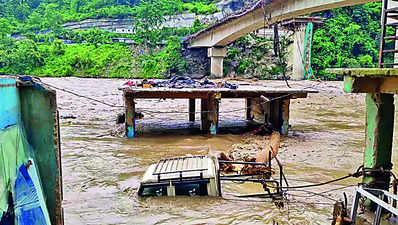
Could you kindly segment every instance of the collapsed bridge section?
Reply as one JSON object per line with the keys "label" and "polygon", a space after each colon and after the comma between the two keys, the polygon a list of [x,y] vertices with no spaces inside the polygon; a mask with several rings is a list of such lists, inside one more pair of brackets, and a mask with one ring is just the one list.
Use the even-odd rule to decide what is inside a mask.
{"label": "collapsed bridge section", "polygon": [[189,120],[194,123],[195,117],[195,100],[200,98],[201,104],[200,114],[201,116],[201,124],[200,128],[203,133],[219,134],[219,105],[222,98],[242,98],[246,99],[246,119],[252,120],[252,110],[259,112],[264,119],[264,123],[272,124],[272,129],[279,131],[283,134],[287,134],[289,126],[290,99],[302,98],[306,98],[309,93],[316,93],[317,91],[307,89],[285,88],[266,87],[262,86],[242,85],[236,89],[220,88],[183,88],[181,89],[165,87],[151,88],[127,87],[122,89],[124,94],[125,108],[126,118],[125,122],[126,128],[126,137],[136,137],[136,99],[189,99]]}

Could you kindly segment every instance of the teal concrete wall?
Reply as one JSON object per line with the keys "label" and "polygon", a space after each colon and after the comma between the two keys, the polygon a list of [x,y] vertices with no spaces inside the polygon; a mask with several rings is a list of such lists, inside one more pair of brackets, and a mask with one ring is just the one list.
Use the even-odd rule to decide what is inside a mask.
{"label": "teal concrete wall", "polygon": [[[38,167],[46,199],[47,206],[52,224],[57,224],[56,211],[57,213],[57,197],[59,202],[61,190],[58,189],[57,180],[60,182],[60,172],[58,166],[58,141],[54,135],[56,118],[56,98],[55,94],[46,90],[38,85],[34,86],[25,86],[19,87],[21,114],[21,119],[25,129],[28,142],[29,142],[33,149]],[[58,202],[59,206],[62,203]]]}
{"label": "teal concrete wall", "polygon": [[20,116],[19,103],[19,97],[16,85],[16,83],[15,79],[9,78],[4,77],[4,78],[0,77],[0,129],[3,129],[8,126],[17,124],[19,120]]}

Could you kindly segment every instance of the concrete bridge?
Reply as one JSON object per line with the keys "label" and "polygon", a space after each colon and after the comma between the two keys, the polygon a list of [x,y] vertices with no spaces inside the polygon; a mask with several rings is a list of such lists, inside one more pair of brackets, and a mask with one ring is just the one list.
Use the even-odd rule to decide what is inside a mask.
{"label": "concrete bridge", "polygon": [[[239,38],[247,34],[257,30],[265,26],[282,21],[295,18],[302,15],[327,10],[372,2],[377,2],[381,0],[260,0],[252,6],[233,15],[227,17],[221,20],[205,29],[198,32],[187,39],[190,48],[197,48],[208,47],[208,55],[211,59],[211,74],[217,77],[223,77],[223,59],[226,55],[226,51],[224,47]],[[293,74],[303,72],[301,64],[301,57],[299,57],[300,51],[299,46],[295,46],[293,52]],[[294,44],[302,42],[304,35],[300,34],[295,36]],[[306,32],[302,28],[300,32]]]}

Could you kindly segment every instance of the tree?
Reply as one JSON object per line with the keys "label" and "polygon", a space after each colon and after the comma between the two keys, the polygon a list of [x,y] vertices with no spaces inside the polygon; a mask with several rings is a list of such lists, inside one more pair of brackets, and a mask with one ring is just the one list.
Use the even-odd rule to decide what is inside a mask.
{"label": "tree", "polygon": [[155,31],[159,29],[161,25],[164,21],[164,13],[161,8],[161,3],[160,5],[161,0],[142,0],[139,6],[135,7],[135,13],[134,30],[139,42],[143,43],[147,42],[152,45],[158,41],[159,41]]}
{"label": "tree", "polygon": [[[342,67],[375,67],[378,59],[378,52],[381,29],[380,19],[381,7],[381,3],[368,3],[368,4],[331,10],[319,14],[327,18],[323,27],[317,29],[314,34],[313,45],[313,69],[318,76],[326,78],[334,76],[325,73],[325,68]],[[395,35],[393,29],[389,28],[387,31],[387,36]],[[387,57],[387,61],[392,61],[393,56],[392,54]],[[392,48],[393,42],[387,42],[387,47]]]}
{"label": "tree", "polygon": [[10,34],[11,28],[11,26],[8,20],[4,18],[0,18],[0,38],[4,38],[8,34]]}

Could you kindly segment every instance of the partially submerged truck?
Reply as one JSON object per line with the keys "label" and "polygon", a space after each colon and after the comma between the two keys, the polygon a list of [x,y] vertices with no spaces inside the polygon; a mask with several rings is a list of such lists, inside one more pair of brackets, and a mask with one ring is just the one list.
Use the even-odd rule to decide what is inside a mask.
{"label": "partially submerged truck", "polygon": [[[247,182],[258,183],[262,185],[265,192],[239,196],[237,197],[268,197],[274,199],[281,198],[283,194],[283,184],[288,186],[288,183],[283,173],[283,169],[282,165],[276,157],[280,146],[280,132],[273,132],[270,137],[268,144],[252,158],[247,157],[238,161],[232,157],[227,156],[221,152],[217,155],[207,156],[203,155],[199,156],[187,156],[165,159],[160,160],[157,164],[151,165],[147,170],[144,175],[137,194],[144,197],[151,196],[169,196],[184,195],[193,196],[197,195],[206,196],[222,196],[222,181],[237,182],[242,183]],[[275,171],[272,167],[271,163],[274,158],[277,163],[279,176],[274,180]]]}
{"label": "partially submerged truck", "polygon": [[8,224],[25,225],[32,224],[63,225],[62,194],[62,179],[60,146],[59,123],[56,98],[56,92],[47,87],[39,79],[28,76],[10,76],[0,75],[0,202],[0,224]]}
{"label": "partially submerged truck", "polygon": [[[236,197],[267,197],[275,199],[282,197],[283,191],[282,185],[283,181],[287,186],[287,182],[283,174],[283,168],[281,164],[278,164],[278,168],[279,175],[277,179],[272,178],[274,171],[271,167],[271,159],[266,163],[239,161],[231,161],[221,160],[213,156],[200,155],[198,156],[187,156],[174,158],[162,159],[157,163],[150,166],[145,173],[140,184],[138,191],[138,195],[142,197],[179,196],[222,196],[222,181],[239,182],[250,182],[262,184],[265,193],[256,193],[248,195],[240,195]],[[222,165],[240,165],[244,167],[257,168],[256,171],[261,171],[254,173],[242,173],[243,169],[236,173],[223,173],[221,170]]]}

